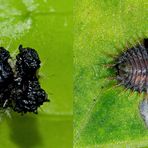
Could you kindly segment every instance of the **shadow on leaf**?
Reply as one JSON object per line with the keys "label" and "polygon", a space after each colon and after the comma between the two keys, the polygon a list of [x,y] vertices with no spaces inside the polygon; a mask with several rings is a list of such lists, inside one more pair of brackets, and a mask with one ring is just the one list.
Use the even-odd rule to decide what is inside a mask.
{"label": "shadow on leaf", "polygon": [[42,143],[40,134],[38,130],[37,118],[34,116],[29,115],[29,114],[21,116],[20,114],[13,114],[12,117],[12,119],[8,119],[8,124],[10,128],[10,139],[20,148],[33,148],[33,147],[41,145]]}

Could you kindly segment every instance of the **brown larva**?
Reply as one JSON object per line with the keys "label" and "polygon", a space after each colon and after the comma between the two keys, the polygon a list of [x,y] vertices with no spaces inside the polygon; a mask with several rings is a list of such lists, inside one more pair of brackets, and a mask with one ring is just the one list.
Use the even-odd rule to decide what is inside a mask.
{"label": "brown larva", "polygon": [[145,122],[148,128],[148,39],[144,39],[143,42],[144,43],[139,43],[136,45],[130,48],[129,48],[117,57],[115,61],[115,65],[112,67],[115,69],[116,73],[116,77],[115,77],[120,85],[124,86],[127,89],[131,89],[133,92],[136,91],[140,94],[143,92],[144,92],[145,96],[144,98],[139,105],[140,113]]}
{"label": "brown larva", "polygon": [[148,39],[144,39],[144,42],[142,43],[137,44],[137,45],[132,47],[128,49],[124,52],[116,59],[116,63],[114,67],[116,71],[116,78],[119,83],[127,88],[128,88],[134,91],[138,91],[139,93],[144,92],[148,93],[148,49],[147,45]]}

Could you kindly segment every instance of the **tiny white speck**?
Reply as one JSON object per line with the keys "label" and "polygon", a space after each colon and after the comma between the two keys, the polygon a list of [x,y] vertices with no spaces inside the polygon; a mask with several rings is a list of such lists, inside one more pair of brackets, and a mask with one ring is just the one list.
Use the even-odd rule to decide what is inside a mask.
{"label": "tiny white speck", "polygon": [[67,27],[68,26],[67,17],[64,22],[64,27]]}
{"label": "tiny white speck", "polygon": [[49,11],[51,12],[55,12],[55,9],[52,7],[50,7]]}

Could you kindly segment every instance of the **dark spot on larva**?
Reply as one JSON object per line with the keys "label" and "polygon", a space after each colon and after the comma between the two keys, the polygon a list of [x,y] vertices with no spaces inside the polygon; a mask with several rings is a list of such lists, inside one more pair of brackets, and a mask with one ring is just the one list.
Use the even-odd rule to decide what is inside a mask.
{"label": "dark spot on larva", "polygon": [[145,48],[148,48],[148,39],[144,39],[144,44]]}
{"label": "dark spot on larva", "polygon": [[127,88],[132,89],[130,90],[141,92],[139,93],[144,92],[148,93],[148,39],[144,39],[143,43],[139,43],[136,45],[130,48],[129,48],[119,56],[116,60],[115,68],[116,72],[116,78],[118,82],[119,83]]}

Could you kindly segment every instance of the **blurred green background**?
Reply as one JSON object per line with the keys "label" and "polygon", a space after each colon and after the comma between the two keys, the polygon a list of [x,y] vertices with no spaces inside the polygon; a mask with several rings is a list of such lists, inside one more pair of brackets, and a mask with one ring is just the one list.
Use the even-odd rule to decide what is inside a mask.
{"label": "blurred green background", "polygon": [[29,114],[22,116],[21,115],[12,113],[12,118],[4,118],[0,123],[0,147],[19,148],[67,148],[72,147],[72,138],[73,134],[72,125],[72,60],[72,26],[73,28],[72,19],[72,11],[73,7],[72,0],[4,0],[0,0],[0,45],[6,48],[15,55],[15,51],[21,43],[24,47],[30,47],[35,48],[38,52],[40,56],[42,62],[42,66],[39,72],[40,76],[40,81],[42,86],[47,92],[51,101],[51,102],[43,105],[39,111],[39,115]]}
{"label": "blurred green background", "polygon": [[148,23],[147,19],[148,13],[147,9],[148,7],[148,0],[76,0],[74,4],[74,147],[88,147],[92,148],[96,147],[103,148],[125,148],[129,147],[131,148],[148,147],[148,132],[142,119],[139,113],[139,103],[143,96],[136,93],[132,93],[128,90],[127,92],[123,87],[113,87],[116,85],[116,81],[107,78],[114,76],[112,71],[109,71],[105,65],[113,61],[114,58],[125,49],[128,42],[135,45],[139,41],[145,37],[148,37]]}

